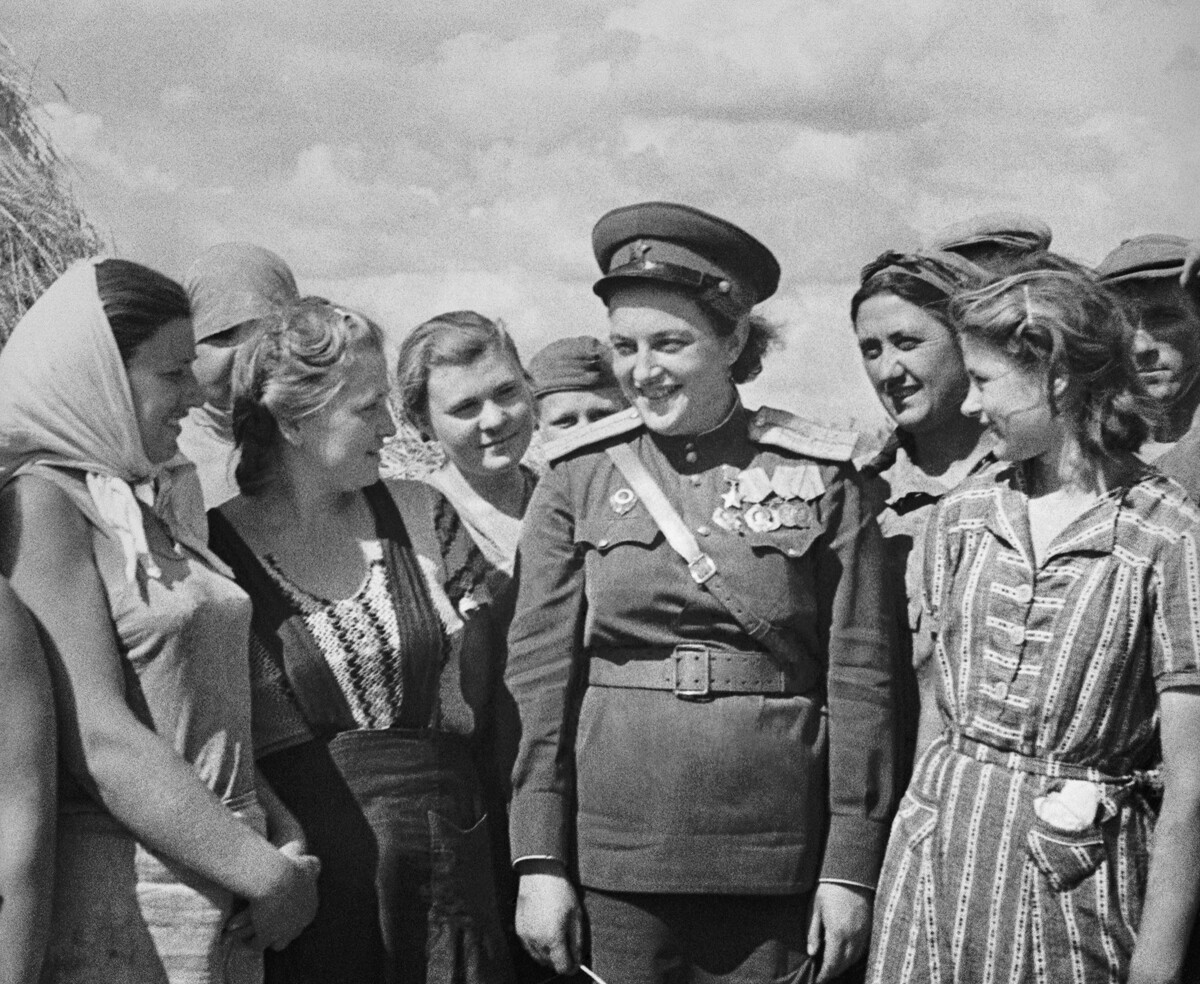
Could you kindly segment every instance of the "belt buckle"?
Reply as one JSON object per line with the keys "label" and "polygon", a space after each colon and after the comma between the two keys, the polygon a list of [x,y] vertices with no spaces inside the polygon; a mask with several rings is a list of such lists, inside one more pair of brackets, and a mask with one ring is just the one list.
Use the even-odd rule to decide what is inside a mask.
{"label": "belt buckle", "polygon": [[693,580],[698,584],[703,585],[717,573],[717,568],[715,563],[709,555],[703,553],[688,564],[688,570]]}
{"label": "belt buckle", "polygon": [[[680,644],[675,647],[672,654],[673,666],[673,689],[676,697],[683,700],[701,700],[711,696],[711,651],[708,646],[699,644]],[[703,681],[703,686],[698,688],[682,687],[680,681],[680,663],[683,656],[693,654],[702,655]]]}

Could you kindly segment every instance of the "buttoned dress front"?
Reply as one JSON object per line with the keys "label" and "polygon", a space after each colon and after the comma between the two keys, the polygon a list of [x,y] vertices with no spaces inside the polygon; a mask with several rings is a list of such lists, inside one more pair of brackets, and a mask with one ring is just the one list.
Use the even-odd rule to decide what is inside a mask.
{"label": "buttoned dress front", "polygon": [[[882,546],[875,522],[863,509],[857,477],[850,468],[751,439],[755,416],[738,406],[718,429],[695,437],[663,437],[637,427],[554,460],[532,499],[518,556],[519,590],[506,679],[520,713],[521,733],[510,817],[514,858],[558,858],[588,887],[614,892],[785,895],[807,892],[818,877],[874,885],[886,833],[891,799],[890,660],[881,578]],[[804,694],[731,694],[687,701],[666,690],[587,685],[590,661],[646,658],[647,648],[667,653],[678,644],[703,644],[715,650],[763,651],[724,606],[694,579],[604,449],[619,442],[631,447],[731,586],[792,643],[798,660],[814,671],[814,687]],[[737,472],[760,466],[767,474],[794,465],[812,465],[824,490],[806,503],[800,524],[761,532],[725,530],[713,517]]]}
{"label": "buttoned dress front", "polygon": [[[1176,484],[1148,470],[1133,486],[1112,490],[1056,536],[1043,558],[1034,559],[1020,469],[1013,465],[970,479],[939,503],[926,551],[925,613],[935,632],[943,735],[921,756],[893,827],[876,903],[870,974],[873,982],[987,982],[997,984],[1120,981],[1125,980],[1140,918],[1158,796],[1154,771],[1159,765],[1157,692],[1200,683],[1200,559],[1195,548],[1200,514]],[[1048,808],[1078,802],[1082,795],[1081,822],[1067,825]]]}

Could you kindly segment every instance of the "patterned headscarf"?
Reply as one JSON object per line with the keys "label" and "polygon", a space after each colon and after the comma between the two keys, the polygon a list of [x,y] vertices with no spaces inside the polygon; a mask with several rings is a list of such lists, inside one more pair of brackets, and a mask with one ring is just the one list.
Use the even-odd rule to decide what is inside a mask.
{"label": "patterned headscarf", "polygon": [[203,535],[195,522],[195,469],[183,458],[160,467],[149,460],[143,448],[126,371],[99,295],[94,260],[78,261],[50,286],[18,323],[0,357],[0,488],[20,475],[54,467],[85,471],[88,496],[72,496],[75,502],[93,524],[120,543],[125,554],[127,579],[134,582],[139,562],[149,577],[161,576],[149,550],[137,499],[151,506],[178,540],[209,557]]}
{"label": "patterned headscarf", "polygon": [[912,253],[886,251],[862,268],[860,283],[864,286],[873,278],[885,273],[900,273],[929,284],[947,296],[962,290],[983,286],[994,277],[988,271],[955,253],[935,250],[925,250]]}

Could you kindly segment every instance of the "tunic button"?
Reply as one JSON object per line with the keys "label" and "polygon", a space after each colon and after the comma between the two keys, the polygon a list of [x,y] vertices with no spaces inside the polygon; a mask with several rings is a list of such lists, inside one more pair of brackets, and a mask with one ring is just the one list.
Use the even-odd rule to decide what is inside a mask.
{"label": "tunic button", "polygon": [[1033,599],[1033,590],[1031,586],[1027,584],[1022,584],[1015,589],[1014,596],[1017,602],[1023,604],[1027,604]]}
{"label": "tunic button", "polygon": [[598,547],[603,548],[607,547],[610,541],[607,539],[600,539],[597,544]]}
{"label": "tunic button", "polygon": [[698,527],[696,532],[701,536],[708,536],[712,530],[708,526],[702,525]]}
{"label": "tunic button", "polygon": [[787,552],[788,556],[793,557],[797,557],[800,555],[798,550],[793,547],[788,547]]}
{"label": "tunic button", "polygon": [[702,478],[698,475],[693,475],[690,477],[691,485],[699,487],[702,483]]}
{"label": "tunic button", "polygon": [[1009,637],[1011,642],[1015,645],[1020,645],[1025,639],[1025,631],[1017,626],[1009,630]]}
{"label": "tunic button", "polygon": [[1007,697],[1009,690],[1007,683],[999,682],[993,686],[993,694],[996,700],[1002,701]]}
{"label": "tunic button", "polygon": [[698,459],[698,454],[694,450],[690,450],[685,453],[685,460],[689,463],[695,463]]}

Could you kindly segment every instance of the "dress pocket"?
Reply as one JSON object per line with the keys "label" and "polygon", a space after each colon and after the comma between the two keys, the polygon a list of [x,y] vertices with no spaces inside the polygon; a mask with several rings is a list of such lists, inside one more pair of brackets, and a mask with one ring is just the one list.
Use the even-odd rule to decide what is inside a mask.
{"label": "dress pocket", "polygon": [[1107,856],[1107,848],[1103,832],[1099,826],[1092,826],[1078,832],[1058,830],[1036,817],[1026,837],[1027,853],[1055,891],[1066,892],[1075,888],[1096,871]]}
{"label": "dress pocket", "polygon": [[905,794],[898,808],[896,829],[902,832],[906,849],[910,851],[915,851],[932,836],[937,826],[939,814],[938,806],[933,802],[920,795],[910,788]]}

